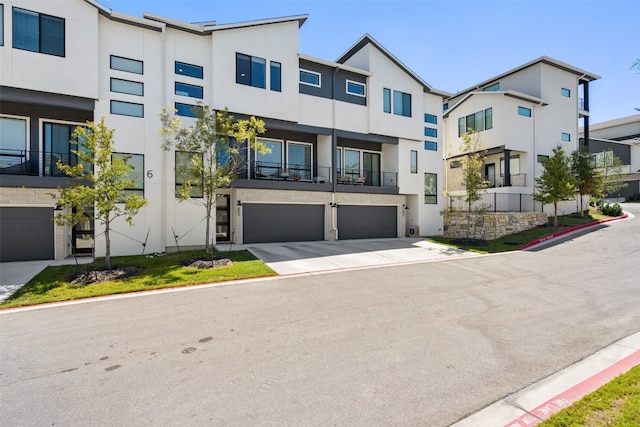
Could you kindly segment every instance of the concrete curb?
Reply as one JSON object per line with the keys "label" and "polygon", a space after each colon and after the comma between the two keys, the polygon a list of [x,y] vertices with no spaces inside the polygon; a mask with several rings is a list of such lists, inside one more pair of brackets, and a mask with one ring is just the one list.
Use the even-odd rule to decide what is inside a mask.
{"label": "concrete curb", "polygon": [[610,218],[576,226],[568,228],[534,240],[520,247],[519,250],[524,250],[531,247],[548,241],[561,236],[590,227],[614,221],[628,219],[629,215],[626,211],[622,216]]}

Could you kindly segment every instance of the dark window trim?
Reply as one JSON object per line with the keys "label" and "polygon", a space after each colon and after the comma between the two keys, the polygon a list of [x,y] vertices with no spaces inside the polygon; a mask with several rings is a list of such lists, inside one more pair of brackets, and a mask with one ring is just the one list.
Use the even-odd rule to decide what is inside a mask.
{"label": "dark window trim", "polygon": [[[126,116],[129,117],[144,118],[144,104],[130,102],[118,100],[110,100],[110,113],[116,115]],[[114,103],[118,103],[135,105],[143,107],[142,108],[142,114],[141,116],[135,115],[125,114],[113,112],[113,107]]]}
{"label": "dark window trim", "polygon": [[531,109],[526,107],[518,106],[518,115],[525,117],[532,117],[532,111]]}
{"label": "dark window trim", "polygon": [[[132,95],[137,96],[144,96],[144,83],[142,82],[135,81],[124,79],[112,77],[110,79],[110,91],[116,93],[120,93]],[[113,81],[116,80],[131,83],[136,83],[141,85],[142,89],[142,94],[134,94],[136,93],[118,91],[113,89]]]}
{"label": "dark window trim", "polygon": [[419,173],[418,172],[418,151],[416,150],[411,150],[410,153],[410,173],[415,174]]}
{"label": "dark window trim", "polygon": [[433,192],[431,193],[427,193],[427,189],[425,185],[424,200],[424,204],[436,204],[438,203],[437,198],[438,194],[437,187],[438,174],[436,173],[425,172],[424,177],[425,184],[427,180],[427,176],[434,177],[434,181],[435,187]]}
{"label": "dark window trim", "polygon": [[570,142],[571,140],[571,134],[566,132],[562,132],[561,137],[562,141],[565,142]]}
{"label": "dark window trim", "polygon": [[[200,66],[180,61],[175,61],[174,64],[174,73],[178,75],[194,78],[199,79],[203,79],[203,75],[204,71],[202,66]],[[183,65],[187,67],[192,67],[200,71],[199,76],[196,76],[182,72],[179,72],[179,68],[178,70],[179,65]]]}
{"label": "dark window trim", "polygon": [[[38,50],[34,50],[26,49],[19,47],[15,47],[15,41],[13,41],[13,48],[20,50],[32,52],[54,56],[61,57],[66,57],[66,19],[60,17],[42,13],[19,7],[13,6],[12,9],[13,14],[17,10],[23,11],[31,13],[37,14],[38,18]],[[51,18],[62,21],[63,27],[62,26],[63,51],[61,55],[58,55],[54,53],[47,52],[43,52],[41,47],[42,28],[41,17],[46,17]],[[2,16],[3,24],[2,30],[4,31],[4,16]],[[12,36],[15,31],[15,28],[12,32]],[[3,40],[4,38],[4,33],[3,34]]]}
{"label": "dark window trim", "polygon": [[391,89],[387,88],[383,88],[383,112],[391,114],[392,110],[392,104]]}
{"label": "dark window trim", "polygon": [[424,122],[426,123],[437,124],[437,117],[438,116],[426,113],[424,115]]}
{"label": "dark window trim", "polygon": [[424,129],[424,133],[426,137],[430,137],[437,138],[437,130],[436,128],[426,127]]}
{"label": "dark window trim", "polygon": [[[270,90],[273,91],[278,92],[282,92],[282,65],[280,62],[274,61],[270,61],[269,66],[269,78]],[[273,72],[274,66],[277,64],[276,68],[278,68],[279,72],[277,84],[277,88],[274,88],[274,76]]]}
{"label": "dark window trim", "polygon": [[4,4],[0,4],[0,46],[4,46]]}
{"label": "dark window trim", "polygon": [[[197,118],[197,115],[195,111],[202,108],[201,106],[197,105],[190,104],[178,102],[174,102],[174,108],[177,110],[176,114],[183,117],[188,117]],[[189,110],[189,114],[180,114],[178,106],[185,107],[190,107]]]}
{"label": "dark window trim", "polygon": [[424,141],[424,146],[425,150],[432,151],[437,151],[437,147],[438,143],[434,141]]}
{"label": "dark window trim", "polygon": [[[174,87],[174,91],[175,95],[181,96],[198,99],[203,99],[204,94],[204,90],[203,86],[195,85],[177,81],[175,81]],[[200,90],[201,94],[200,96],[193,96],[189,94],[186,95],[181,93],[177,93],[178,91],[178,85],[183,85],[188,87],[195,88]]]}
{"label": "dark window trim", "polygon": [[[142,179],[142,188],[124,188],[125,192],[130,191],[140,192],[142,193],[141,197],[144,198],[145,188],[145,180],[144,176],[145,168],[145,154],[141,153],[135,153],[117,152],[113,152],[112,155],[118,155],[130,157],[137,156],[142,156],[142,169],[141,173]],[[135,184],[135,179],[134,182]]]}
{"label": "dark window trim", "polygon": [[[126,72],[134,74],[143,75],[144,73],[144,61],[139,60],[131,58],[124,57],[116,55],[110,55],[110,69],[118,71]],[[140,63],[142,69],[140,73],[134,72],[135,71],[123,70],[118,68],[114,68],[113,63],[113,58],[123,59],[126,60]]]}

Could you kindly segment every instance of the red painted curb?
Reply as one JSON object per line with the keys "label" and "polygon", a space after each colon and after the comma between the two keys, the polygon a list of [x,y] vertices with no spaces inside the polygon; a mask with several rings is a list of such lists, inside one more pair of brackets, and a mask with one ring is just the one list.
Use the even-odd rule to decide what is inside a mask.
{"label": "red painted curb", "polygon": [[572,232],[589,227],[613,221],[625,219],[628,217],[628,213],[625,212],[622,216],[610,218],[576,226],[565,229],[537,239],[525,244],[518,249],[523,250],[535,245]]}
{"label": "red painted curb", "polygon": [[575,402],[579,400],[586,395],[596,390],[619,375],[628,371],[632,368],[640,364],[640,350],[636,351],[605,369],[546,401],[540,405],[514,420],[504,426],[507,427],[513,427],[534,426]]}

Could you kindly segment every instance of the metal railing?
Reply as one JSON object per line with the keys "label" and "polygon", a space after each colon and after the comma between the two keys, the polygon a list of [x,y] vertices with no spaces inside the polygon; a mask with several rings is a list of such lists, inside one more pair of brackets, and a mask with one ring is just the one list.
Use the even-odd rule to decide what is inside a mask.
{"label": "metal railing", "polygon": [[[542,212],[542,205],[538,202],[534,201],[533,195],[529,194],[513,193],[483,193],[480,200],[472,203],[471,210],[485,210],[491,212]],[[467,202],[464,201],[465,195],[458,196],[449,196],[445,197],[445,204],[449,210],[467,211],[469,207]]]}
{"label": "metal railing", "polygon": [[[502,187],[505,185],[505,178],[502,174],[500,175],[488,175],[483,178],[489,183],[489,188]],[[526,174],[510,174],[511,186],[520,187],[525,187],[527,182],[526,178]]]}
{"label": "metal railing", "polygon": [[356,185],[378,187],[397,187],[397,172],[387,172],[376,170],[368,170],[348,169],[342,170],[338,169],[337,174],[337,183],[339,184]]}
{"label": "metal railing", "polygon": [[320,166],[313,168],[309,165],[290,164],[258,161],[253,161],[250,166],[249,170],[249,174],[250,179],[273,180],[291,181],[298,182],[310,182],[321,183],[330,182],[331,178],[331,168]]}
{"label": "metal railing", "polygon": [[22,150],[0,149],[0,174],[17,175],[45,176],[60,177],[67,176],[57,166],[57,162],[60,161],[65,165],[73,165],[77,164],[77,156],[73,154],[65,153],[45,152]]}

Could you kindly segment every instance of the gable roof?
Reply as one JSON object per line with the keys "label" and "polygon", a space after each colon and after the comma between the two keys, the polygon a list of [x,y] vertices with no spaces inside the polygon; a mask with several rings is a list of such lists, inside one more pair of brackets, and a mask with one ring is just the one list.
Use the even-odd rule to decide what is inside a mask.
{"label": "gable roof", "polygon": [[439,95],[446,98],[452,94],[435,89],[422,79],[418,74],[414,72],[394,55],[366,32],[361,38],[336,60],[336,62],[341,64],[345,62],[368,44],[370,44],[380,51],[386,57],[422,86],[424,91]]}
{"label": "gable roof", "polygon": [[443,117],[447,118],[452,111],[461,105],[473,96],[491,96],[500,95],[518,99],[538,105],[545,106],[549,103],[540,98],[536,97],[516,91],[510,90],[505,91],[474,91],[470,92],[465,95],[454,105],[448,109],[443,113]]}

